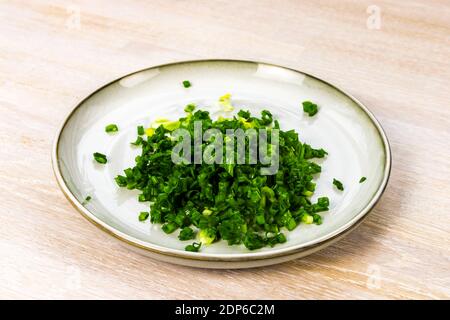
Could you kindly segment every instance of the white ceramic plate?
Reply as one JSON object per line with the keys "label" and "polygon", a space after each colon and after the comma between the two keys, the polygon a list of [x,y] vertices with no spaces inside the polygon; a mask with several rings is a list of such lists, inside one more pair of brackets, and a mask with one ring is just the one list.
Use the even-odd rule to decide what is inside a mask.
{"label": "white ceramic plate", "polygon": [[[209,60],[176,63],[146,69],[126,76],[99,89],[85,99],[69,114],[57,136],[53,154],[53,164],[57,179],[66,196],[84,216],[104,230],[149,256],[170,262],[199,267],[224,268],[240,268],[274,264],[306,255],[328,245],[355,227],[372,208],[380,197],[388,181],[391,163],[388,141],[380,125],[367,108],[350,96],[328,83],[298,71],[263,63],[223,60]],[[139,211],[149,211],[148,203],[137,202],[137,192],[118,188],[114,179],[125,168],[133,166],[135,156],[140,153],[140,148],[130,148],[130,142],[136,140],[136,126],[140,124],[147,126],[158,117],[177,119],[184,114],[184,105],[195,102],[201,109],[209,110],[214,117],[220,114],[217,99],[225,93],[231,93],[233,104],[259,114],[262,109],[269,109],[279,121],[283,129],[295,129],[300,134],[300,140],[327,150],[329,154],[321,163],[323,172],[317,177],[317,187],[314,198],[327,195],[330,199],[330,210],[324,214],[323,225],[301,225],[291,232],[286,232],[288,241],[281,245],[249,252],[244,246],[229,246],[223,241],[202,248],[201,253],[184,252],[185,243],[177,239],[177,232],[167,235],[160,229],[160,225],[139,222],[137,218]],[[312,100],[321,108],[316,116],[311,118],[302,112],[301,103],[305,100]],[[107,154],[109,161],[105,166],[94,163],[92,155],[95,151]],[[119,132],[113,135],[105,134],[104,127],[112,122],[119,126]],[[333,177],[339,179],[345,186],[344,192],[337,191],[332,184]],[[188,78],[193,86],[187,89],[180,83]],[[368,180],[360,185],[359,179],[365,175]],[[88,195],[93,198],[87,203],[83,201]]]}

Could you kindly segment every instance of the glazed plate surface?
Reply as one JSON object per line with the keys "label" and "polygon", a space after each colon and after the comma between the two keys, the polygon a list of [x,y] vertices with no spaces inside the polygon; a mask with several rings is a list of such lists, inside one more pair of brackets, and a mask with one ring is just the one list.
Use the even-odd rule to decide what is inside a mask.
{"label": "glazed plate surface", "polygon": [[[90,221],[138,251],[160,260],[192,266],[211,268],[242,268],[273,264],[304,256],[329,245],[358,225],[379,199],[388,181],[391,163],[391,157],[387,139],[380,125],[367,108],[353,98],[328,83],[298,71],[263,63],[225,60],[209,60],[177,63],[149,68],[121,78],[101,88],[82,101],[67,118],[57,136],[53,153],[53,163],[56,176],[63,191],[75,207]],[[178,232],[168,235],[161,230],[160,225],[139,222],[137,218],[140,211],[149,211],[149,204],[137,202],[137,192],[119,188],[113,179],[125,168],[133,166],[135,157],[142,150],[129,144],[136,139],[136,127],[140,125],[149,126],[158,116],[175,120],[184,115],[184,106],[189,103],[196,103],[198,108],[210,111],[214,118],[222,114],[217,98],[229,92],[237,111],[241,107],[258,114],[264,109],[270,110],[279,121],[282,129],[296,129],[301,140],[317,148],[324,148],[330,154],[320,162],[323,171],[316,178],[317,188],[313,198],[328,196],[330,200],[330,210],[323,214],[323,224],[319,226],[302,224],[293,231],[285,232],[288,241],[281,245],[249,252],[244,246],[228,246],[224,240],[205,247],[198,254],[184,251],[186,243],[177,239]],[[301,103],[309,99],[320,106],[318,114],[311,118],[302,111]],[[108,165],[95,164],[92,155],[95,151],[108,155]],[[104,128],[111,123],[118,124],[119,132],[111,135],[105,133]],[[334,177],[343,182],[345,189],[342,193],[331,185]],[[180,83],[188,79],[193,85],[186,89]],[[358,183],[362,176],[368,177],[363,184]],[[93,198],[88,202],[83,201],[88,195]]]}

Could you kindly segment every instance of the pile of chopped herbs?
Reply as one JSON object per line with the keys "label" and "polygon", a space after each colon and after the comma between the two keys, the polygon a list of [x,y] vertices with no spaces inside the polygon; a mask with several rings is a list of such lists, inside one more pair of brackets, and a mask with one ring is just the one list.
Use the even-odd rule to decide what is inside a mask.
{"label": "pile of chopped herbs", "polygon": [[[167,234],[178,232],[178,238],[182,241],[196,240],[185,247],[187,251],[198,251],[200,247],[221,240],[227,241],[229,245],[243,245],[251,250],[286,242],[284,231],[294,229],[300,224],[322,224],[320,212],[328,210],[329,202],[328,197],[320,197],[315,203],[311,201],[316,185],[314,181],[315,175],[321,172],[321,166],[310,160],[314,158],[323,158],[327,153],[322,149],[315,149],[299,140],[298,134],[293,130],[285,131],[281,130],[278,123],[267,110],[262,111],[261,117],[254,117],[248,111],[242,110],[234,117],[213,120],[208,112],[200,110],[194,112],[195,106],[191,104],[185,108],[186,116],[176,121],[161,121],[159,126],[144,130],[138,126],[138,139],[132,144],[142,146],[142,154],[136,157],[135,167],[124,169],[124,174],[114,178],[120,187],[140,190],[139,202],[150,202],[150,212],[140,212],[139,221],[146,221],[149,216],[151,223],[162,224],[162,230]],[[202,121],[202,131],[212,128],[218,129],[225,135],[227,129],[268,128],[279,128],[279,169],[275,175],[261,175],[260,170],[263,164],[198,164],[172,163],[171,152],[177,141],[170,136],[175,128],[185,128],[193,135],[195,121]],[[203,142],[204,149],[209,142]]]}

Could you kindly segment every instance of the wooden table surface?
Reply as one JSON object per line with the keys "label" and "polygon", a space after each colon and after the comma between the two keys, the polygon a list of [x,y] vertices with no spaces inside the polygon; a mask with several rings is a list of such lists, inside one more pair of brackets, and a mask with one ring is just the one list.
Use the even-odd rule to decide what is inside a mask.
{"label": "wooden table surface", "polygon": [[[450,0],[403,0],[337,1],[333,0],[237,1],[186,0],[118,1],[20,1],[0,0],[0,298],[117,298],[158,299],[162,298],[229,299],[407,298],[450,299]],[[340,86],[369,106],[386,130],[393,151],[393,166],[390,182],[382,199],[364,223],[343,240],[312,256],[275,266],[245,270],[204,270],[178,266],[151,260],[132,252],[86,221],[69,203],[59,189],[53,175],[50,158],[52,143],[57,129],[67,114],[81,99],[100,86],[126,73],[150,66],[180,60],[199,59],[212,57],[257,60],[280,64],[314,74]]]}

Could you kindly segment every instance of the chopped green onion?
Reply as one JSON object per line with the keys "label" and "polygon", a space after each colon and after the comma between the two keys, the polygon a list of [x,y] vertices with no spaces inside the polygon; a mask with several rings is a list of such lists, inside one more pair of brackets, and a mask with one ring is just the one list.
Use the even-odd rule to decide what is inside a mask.
{"label": "chopped green onion", "polygon": [[110,124],[105,127],[105,132],[109,133],[113,133],[118,131],[118,126],[115,124]]}
{"label": "chopped green onion", "polygon": [[198,234],[198,237],[201,243],[205,243],[203,244],[208,245],[210,244],[215,240],[216,234],[216,230],[212,228],[209,228],[201,230],[200,231]]}
{"label": "chopped green onion", "polygon": [[195,238],[195,233],[190,227],[186,227],[182,229],[179,234],[178,239],[182,241],[190,240]]}
{"label": "chopped green onion", "polygon": [[248,232],[245,236],[243,242],[246,247],[250,250],[254,250],[259,249],[263,247],[267,244],[267,239],[266,241],[263,237],[256,233],[250,233]]}
{"label": "chopped green onion", "polygon": [[137,146],[141,145],[144,140],[143,139],[141,136],[138,136],[135,142],[131,142],[132,145]]}
{"label": "chopped green onion", "polygon": [[[135,159],[135,166],[125,169],[124,174],[116,176],[115,181],[118,186],[132,190],[140,190],[137,197],[140,202],[147,202],[151,208],[148,217],[151,223],[160,224],[164,232],[169,234],[177,231],[178,238],[183,241],[197,238],[198,245],[190,244],[187,251],[198,251],[200,244],[209,245],[220,240],[226,241],[229,245],[242,245],[251,250],[286,242],[286,236],[281,232],[293,230],[300,224],[322,224],[321,212],[329,210],[329,198],[320,196],[314,203],[312,200],[316,187],[315,179],[321,171],[321,166],[309,159],[326,157],[327,153],[324,149],[313,147],[300,141],[298,133],[293,130],[284,131],[280,128],[280,124],[268,110],[263,110],[259,116],[254,116],[247,110],[241,110],[235,114],[213,120],[208,111],[195,109],[195,105],[189,104],[184,108],[187,114],[177,120],[157,119],[145,132],[145,140],[142,134],[143,127],[137,129],[138,136],[133,144],[142,147],[142,151]],[[270,176],[262,174],[263,163],[251,164],[247,163],[241,164],[230,163],[198,164],[190,163],[174,164],[171,156],[174,146],[182,140],[176,140],[173,131],[178,128],[185,129],[194,137],[194,124],[197,121],[202,123],[202,130],[215,129],[225,137],[224,147],[233,140],[225,134],[230,130],[254,128],[257,136],[260,129],[268,130],[279,129],[279,144],[269,143],[267,147],[269,154],[277,152],[279,156],[279,170]],[[230,93],[220,97],[219,103],[227,113],[233,110]],[[200,148],[204,150],[211,145],[211,141],[203,141]],[[236,148],[233,155],[238,160]]]}
{"label": "chopped green onion", "polygon": [[191,85],[190,81],[186,80],[182,82],[184,87],[187,88],[191,87]]}
{"label": "chopped green onion", "polygon": [[261,214],[261,215],[256,216],[256,223],[261,225],[265,224],[265,219],[264,215]]}
{"label": "chopped green onion", "polygon": [[207,208],[205,208],[202,213],[203,215],[208,216],[212,214],[212,211]]}
{"label": "chopped green onion", "polygon": [[297,224],[295,220],[295,219],[292,218],[288,220],[286,227],[289,231],[291,231],[296,228]]}
{"label": "chopped green onion", "polygon": [[313,194],[313,192],[308,190],[304,190],[302,194],[307,197],[311,197]]}
{"label": "chopped green onion", "polygon": [[313,222],[318,225],[322,224],[322,217],[318,214],[313,214]]}
{"label": "chopped green onion", "polygon": [[139,126],[138,125],[137,130],[138,135],[144,135],[145,131],[143,126]]}
{"label": "chopped green onion", "polygon": [[190,113],[194,111],[196,107],[196,105],[194,104],[188,104],[184,109],[185,112]]}
{"label": "chopped green onion", "polygon": [[90,195],[88,195],[82,203],[82,205],[85,205],[86,204],[92,199]]}
{"label": "chopped green onion", "polygon": [[95,160],[96,161],[101,164],[106,164],[107,162],[107,160],[106,155],[105,155],[97,152],[93,154],[93,156]]}
{"label": "chopped green onion", "polygon": [[126,187],[127,185],[127,178],[123,176],[122,176],[118,175],[120,176],[115,177],[115,180],[118,186],[121,187]]}
{"label": "chopped green onion", "polygon": [[280,233],[279,233],[272,237],[268,237],[267,240],[267,244],[272,247],[277,244],[285,243],[287,240],[284,234]]}
{"label": "chopped green onion", "polygon": [[139,216],[139,221],[143,222],[143,221],[147,220],[147,219],[149,216],[149,212],[141,212]]}
{"label": "chopped green onion", "polygon": [[264,109],[261,113],[261,121],[260,121],[263,125],[267,125],[271,124],[273,120],[273,116],[272,115],[269,111],[265,110]]}
{"label": "chopped green onion", "polygon": [[302,222],[304,222],[306,224],[311,224],[315,221],[314,220],[313,216],[312,216],[308,214],[304,214],[302,217]]}
{"label": "chopped green onion", "polygon": [[247,109],[247,111],[243,110],[241,110],[238,112],[238,116],[242,118],[247,120],[248,119],[250,118],[250,113]]}
{"label": "chopped green onion", "polygon": [[303,111],[309,115],[311,117],[315,115],[318,111],[318,106],[315,104],[309,101],[305,101],[302,103],[303,107]]}
{"label": "chopped green onion", "polygon": [[338,181],[340,180],[334,179],[333,178],[333,183],[336,187],[338,190],[342,191],[344,190],[344,186],[343,186],[342,182]]}
{"label": "chopped green onion", "polygon": [[175,231],[178,227],[175,223],[171,222],[167,223],[162,226],[162,230],[166,233],[169,234]]}
{"label": "chopped green onion", "polygon": [[359,183],[364,183],[362,182],[366,181],[367,178],[365,177],[361,177],[361,180],[360,178]]}
{"label": "chopped green onion", "polygon": [[202,243],[193,242],[195,243],[188,245],[185,247],[185,251],[196,252],[198,252],[200,248]]}

